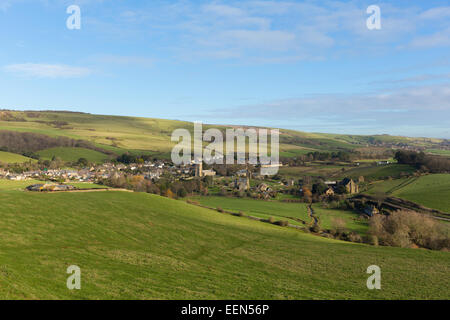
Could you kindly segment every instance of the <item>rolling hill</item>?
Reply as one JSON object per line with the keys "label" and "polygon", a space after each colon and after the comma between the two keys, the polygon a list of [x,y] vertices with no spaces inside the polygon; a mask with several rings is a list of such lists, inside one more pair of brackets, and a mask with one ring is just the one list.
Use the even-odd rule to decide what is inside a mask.
{"label": "rolling hill", "polygon": [[[193,131],[193,123],[183,121],[133,117],[98,115],[84,113],[61,111],[14,111],[2,110],[0,114],[0,130],[20,132],[28,132],[42,134],[52,137],[63,137],[88,141],[104,151],[120,154],[127,151],[133,153],[145,153],[168,158],[171,150],[175,144],[169,140],[174,129],[183,128]],[[443,140],[435,139],[399,137],[385,135],[371,136],[345,135],[310,133],[281,129],[280,134],[280,156],[293,157],[298,155],[316,151],[323,152],[328,151],[351,150],[362,148],[371,148],[378,149],[395,145],[422,147],[431,150],[438,150]],[[224,130],[230,126],[218,125],[213,127]],[[205,130],[211,127],[211,125],[204,125]]]}
{"label": "rolling hill", "polygon": [[[35,194],[18,191],[12,182],[7,183],[0,193],[2,208],[0,212],[0,298],[7,299],[257,299],[448,299],[450,256],[448,252],[371,246],[326,239],[302,232],[223,214],[179,201],[143,193],[114,192]],[[366,268],[374,263],[382,269],[382,290],[368,290],[366,286]],[[71,264],[81,267],[81,290],[66,289],[67,269]]]}

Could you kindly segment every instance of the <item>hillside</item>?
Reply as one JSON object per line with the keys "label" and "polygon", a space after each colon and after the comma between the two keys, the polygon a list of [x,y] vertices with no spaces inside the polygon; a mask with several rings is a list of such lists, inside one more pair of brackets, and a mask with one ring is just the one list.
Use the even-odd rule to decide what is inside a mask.
{"label": "hillside", "polygon": [[36,160],[17,154],[8,152],[0,151],[0,163],[23,163],[31,161],[31,162],[35,162]]}
{"label": "hillside", "polygon": [[[371,246],[326,239],[301,232],[228,215],[190,205],[183,202],[143,193],[107,192],[83,193],[35,194],[18,191],[10,181],[0,192],[2,207],[0,214],[0,299],[132,299],[318,299],[449,299],[449,291],[442,288],[449,287],[450,257],[448,252]],[[74,263],[82,269],[82,290],[69,291],[66,287],[66,268]],[[380,265],[382,272],[382,290],[367,290],[366,285],[366,268],[373,264]]]}
{"label": "hillside", "polygon": [[84,158],[91,162],[101,162],[109,158],[107,155],[97,151],[84,148],[72,147],[73,148],[67,147],[57,147],[55,148],[45,149],[36,153],[41,157],[39,159],[50,160],[54,157],[57,157],[66,162],[74,162],[81,158]]}
{"label": "hillside", "polygon": [[367,193],[371,195],[390,195],[405,199],[422,205],[426,207],[439,210],[445,212],[450,213],[450,174],[433,174],[424,176],[405,178],[379,182],[373,184],[370,188]]}
{"label": "hillside", "polygon": [[[0,111],[0,130],[37,133],[53,137],[63,137],[82,140],[92,143],[100,149],[109,152],[120,154],[126,151],[152,154],[167,158],[174,144],[169,140],[174,129],[183,128],[193,131],[193,124],[189,122],[170,120],[118,116],[96,115],[84,113],[57,111],[5,111]],[[309,133],[282,129],[280,137],[280,156],[285,157],[292,157],[310,152],[318,151],[322,152],[331,151],[362,149],[369,149],[374,152],[381,152],[392,145],[418,147],[435,151],[439,150],[442,140],[436,139],[397,137],[384,135],[374,136],[340,135],[331,134]],[[224,131],[226,126],[214,126]],[[212,127],[204,124],[204,129]]]}

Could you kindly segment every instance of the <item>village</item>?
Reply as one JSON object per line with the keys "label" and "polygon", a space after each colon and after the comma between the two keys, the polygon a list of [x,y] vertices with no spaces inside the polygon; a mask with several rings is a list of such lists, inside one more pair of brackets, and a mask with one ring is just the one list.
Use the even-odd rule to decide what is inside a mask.
{"label": "village", "polygon": [[[69,168],[46,168],[18,173],[0,167],[0,179],[5,179],[13,181],[30,181],[30,185],[25,190],[37,192],[64,192],[77,190],[81,184],[127,189],[135,191],[153,193],[165,196],[181,198],[190,195],[200,194],[205,195],[216,195],[241,198],[245,197],[264,200],[277,200],[288,197],[285,201],[297,201],[307,203],[325,201],[342,200],[348,196],[359,193],[359,183],[365,182],[362,176],[358,182],[348,178],[330,181],[305,179],[294,179],[293,177],[265,176],[261,174],[263,166],[239,165],[228,166],[222,165],[204,165],[203,161],[195,160],[186,165],[174,165],[171,161],[154,159],[153,161],[139,161],[135,163],[108,162]],[[363,208],[367,215],[372,215],[373,209],[369,208]],[[278,163],[279,168],[283,167],[283,163]]]}

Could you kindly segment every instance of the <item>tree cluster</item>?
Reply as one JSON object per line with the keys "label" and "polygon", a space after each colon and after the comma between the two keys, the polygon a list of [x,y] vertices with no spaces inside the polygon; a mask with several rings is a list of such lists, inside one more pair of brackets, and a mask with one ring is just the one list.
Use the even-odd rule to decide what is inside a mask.
{"label": "tree cluster", "polygon": [[422,152],[409,151],[405,150],[400,150],[395,153],[395,158],[399,164],[405,164],[414,166],[422,171],[426,172],[437,173],[441,173],[450,172],[450,158],[439,156],[426,155]]}

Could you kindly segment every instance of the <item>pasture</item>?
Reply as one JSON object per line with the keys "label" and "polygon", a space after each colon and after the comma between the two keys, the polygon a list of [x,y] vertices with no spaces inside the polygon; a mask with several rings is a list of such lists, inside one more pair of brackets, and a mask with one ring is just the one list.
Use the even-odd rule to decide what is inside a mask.
{"label": "pasture", "polygon": [[439,210],[450,213],[450,174],[432,174],[423,176],[399,179],[374,183],[368,191],[367,193],[372,195],[379,194],[386,194],[405,199],[422,205],[426,207]]}
{"label": "pasture", "polygon": [[36,162],[36,160],[31,158],[26,157],[18,154],[8,152],[0,151],[0,162],[3,163],[19,163],[32,162]]}
{"label": "pasture", "polygon": [[297,225],[304,225],[297,220],[298,219],[304,221],[309,225],[312,220],[308,215],[306,203],[291,203],[275,201],[268,201],[245,198],[238,198],[215,196],[194,196],[189,199],[199,202],[202,205],[213,208],[221,208],[225,210],[237,213],[242,212],[247,215],[254,216],[259,218],[268,219],[272,217],[276,220],[282,220],[289,221],[289,223]]}
{"label": "pasture", "polygon": [[66,147],[58,147],[39,151],[37,154],[42,158],[40,159],[51,160],[53,157],[57,157],[66,162],[75,162],[79,160],[77,159],[84,158],[91,162],[98,163],[108,159],[108,155],[102,153],[97,151],[84,148]]}
{"label": "pasture", "polygon": [[[0,211],[0,298],[7,299],[413,299],[448,299],[450,253],[386,247],[376,247],[321,238],[299,231],[223,214],[179,201],[142,193],[113,192],[37,194],[2,190],[0,196],[2,207]],[[368,290],[366,286],[366,268],[374,263],[382,269],[382,290]],[[71,264],[81,267],[81,290],[68,290],[66,286],[67,275],[66,270]]]}
{"label": "pasture", "polygon": [[341,172],[336,176],[339,178],[343,178],[347,177],[351,178],[356,179],[360,176],[364,176],[366,180],[373,180],[382,179],[388,177],[397,178],[402,176],[402,174],[408,174],[413,173],[416,169],[412,166],[401,164],[391,164],[387,165],[376,165],[356,167]]}
{"label": "pasture", "polygon": [[[201,204],[210,207],[215,208],[219,207],[225,210],[237,213],[241,211],[248,215],[266,219],[272,217],[276,220],[285,220],[292,224],[303,225],[298,223],[298,219],[307,222],[307,226],[311,226],[313,221],[308,214],[306,203],[293,203],[277,201],[268,201],[243,198],[234,198],[215,196],[199,196],[192,198]],[[363,221],[358,220],[359,214],[345,210],[330,209],[322,208],[321,204],[313,204],[314,214],[320,219],[320,227],[323,229],[331,229],[332,225],[333,219],[339,218],[345,221],[347,229],[363,235],[367,232],[367,221]]]}

